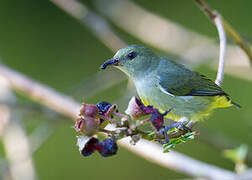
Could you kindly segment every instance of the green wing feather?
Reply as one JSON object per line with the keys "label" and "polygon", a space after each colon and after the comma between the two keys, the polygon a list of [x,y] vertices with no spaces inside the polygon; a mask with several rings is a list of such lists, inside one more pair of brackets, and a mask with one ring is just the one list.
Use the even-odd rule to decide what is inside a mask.
{"label": "green wing feather", "polygon": [[166,72],[168,71],[160,73],[159,78],[159,85],[162,90],[166,92],[175,96],[210,96],[223,95],[228,96],[222,89],[211,80],[207,78],[207,77],[196,72],[191,71],[187,69],[180,70],[178,68],[176,71]]}

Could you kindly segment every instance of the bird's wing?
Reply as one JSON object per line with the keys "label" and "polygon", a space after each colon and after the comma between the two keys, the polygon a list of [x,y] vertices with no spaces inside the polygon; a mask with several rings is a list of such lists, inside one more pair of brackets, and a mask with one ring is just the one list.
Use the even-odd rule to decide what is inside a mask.
{"label": "bird's wing", "polygon": [[177,73],[163,72],[158,75],[158,85],[161,90],[166,93],[175,96],[207,96],[224,95],[228,96],[222,89],[211,80],[207,78],[207,77],[196,72],[190,71],[189,71],[181,73]]}

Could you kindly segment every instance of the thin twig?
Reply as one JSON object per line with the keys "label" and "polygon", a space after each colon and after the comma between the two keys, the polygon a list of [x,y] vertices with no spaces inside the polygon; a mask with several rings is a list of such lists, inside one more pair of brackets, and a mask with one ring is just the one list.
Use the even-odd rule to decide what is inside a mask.
{"label": "thin twig", "polygon": [[[0,96],[5,98],[5,103],[0,102],[0,109],[5,111],[1,113],[6,113],[5,118],[8,118],[6,126],[4,130],[2,139],[6,154],[6,160],[7,158],[9,173],[5,175],[7,176],[6,179],[10,178],[14,180],[33,180],[37,179],[35,169],[33,163],[31,152],[31,147],[29,143],[28,138],[25,131],[20,122],[21,113],[15,109],[13,109],[13,99],[15,98],[12,91],[8,86],[8,83],[0,80],[0,90],[1,88]],[[3,118],[0,115],[0,119]],[[9,98],[9,103],[8,101]]]}
{"label": "thin twig", "polygon": [[[236,43],[247,55],[250,61],[251,66],[252,64],[252,54],[251,49],[245,41],[235,29],[222,17],[222,22],[223,26],[226,31],[233,39]],[[195,1],[199,6],[201,9],[210,19],[214,21],[215,18],[217,14],[215,10],[214,10],[203,0],[195,0]]]}
{"label": "thin twig", "polygon": [[226,47],[226,38],[225,31],[222,24],[222,19],[220,15],[218,14],[217,13],[213,20],[215,23],[216,27],[218,31],[220,43],[219,58],[219,63],[218,67],[217,76],[215,82],[217,85],[221,86],[224,78],[225,65]]}
{"label": "thin twig", "polygon": [[[212,179],[231,179],[235,177],[235,174],[231,172],[193,159],[179,153],[171,152],[163,155],[161,147],[155,144],[148,142],[144,141],[140,141],[140,144],[136,146],[131,146],[128,142],[124,140],[119,142],[120,145],[141,156],[164,167],[166,167],[174,170],[180,172],[187,174],[191,176],[200,176]],[[3,65],[0,65],[0,75],[6,78],[9,83],[10,87],[24,94],[28,97],[56,111],[59,113],[75,120],[77,114],[76,110],[79,110],[80,104],[74,101],[70,98],[64,95],[59,93],[54,90],[31,79]],[[190,170],[190,167],[193,167],[193,170]]]}
{"label": "thin twig", "polygon": [[204,13],[213,21],[216,26],[218,32],[220,44],[219,57],[219,63],[217,75],[215,82],[217,85],[221,86],[224,78],[225,63],[226,49],[226,36],[221,15],[214,10],[213,10],[203,1],[199,0],[195,0],[200,6]]}

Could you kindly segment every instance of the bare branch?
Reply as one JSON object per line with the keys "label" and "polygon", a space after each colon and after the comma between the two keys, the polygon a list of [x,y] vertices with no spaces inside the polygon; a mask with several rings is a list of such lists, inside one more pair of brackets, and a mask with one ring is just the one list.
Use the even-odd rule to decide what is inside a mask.
{"label": "bare branch", "polygon": [[221,16],[218,14],[217,13],[213,20],[214,21],[218,31],[220,43],[219,62],[218,70],[217,75],[215,82],[217,85],[221,86],[224,78],[225,63],[226,49],[226,38],[225,31],[222,24]]}
{"label": "bare branch", "polygon": [[217,85],[221,86],[224,78],[225,63],[226,49],[226,36],[225,31],[223,25],[222,18],[220,14],[213,10],[203,1],[199,0],[195,0],[200,6],[203,11],[214,23],[215,24],[218,31],[219,38],[220,42],[219,59],[219,63],[217,75],[215,82]]}
{"label": "bare branch", "polygon": [[239,180],[251,180],[252,178],[252,169],[249,169],[247,170],[243,173],[238,175],[236,179]]}
{"label": "bare branch", "polygon": [[33,81],[24,75],[23,75],[8,68],[2,65],[0,65],[0,75],[7,78],[9,85],[14,89],[22,93],[41,104],[43,104],[59,113],[64,115],[68,117],[75,118],[77,117],[80,106],[80,105],[75,102],[72,98],[65,96],[56,92],[52,89],[48,87],[46,87],[41,84],[37,82]]}
{"label": "bare branch", "polygon": [[137,146],[129,146],[127,142],[128,142],[127,139],[124,139],[119,142],[123,142],[122,146],[143,157],[147,160],[158,164],[164,167],[168,167],[170,169],[177,171],[196,177],[204,177],[209,179],[230,180],[234,179],[235,175],[235,174],[229,171],[218,168],[218,167],[206,164],[202,164],[202,162],[193,159],[177,152],[172,151],[168,153],[162,153],[162,149],[159,145],[151,143],[145,140],[141,140],[135,145]]}
{"label": "bare branch", "polygon": [[[15,120],[11,119],[9,124],[7,128],[5,129],[5,133],[3,136],[3,140],[6,152],[7,160],[8,158],[9,164],[10,174],[13,180],[32,180],[36,179],[36,175],[32,160],[29,142],[24,130],[19,123]],[[17,147],[17,143],[18,141],[18,145]]]}
{"label": "bare branch", "polygon": [[[16,110],[12,108],[14,96],[8,86],[8,83],[4,79],[0,77],[0,90],[1,88],[0,96],[5,98],[5,102],[0,102],[0,115],[1,113],[0,119],[6,118],[5,122],[6,124],[3,132],[2,139],[6,154],[6,159],[8,160],[8,164],[9,174],[5,174],[7,179],[10,178],[14,180],[33,180],[37,179],[35,170],[33,165],[31,153],[31,147],[28,141],[28,138],[24,129],[20,123],[20,113]],[[8,91],[2,91],[6,89]],[[8,101],[9,98],[9,103]]]}

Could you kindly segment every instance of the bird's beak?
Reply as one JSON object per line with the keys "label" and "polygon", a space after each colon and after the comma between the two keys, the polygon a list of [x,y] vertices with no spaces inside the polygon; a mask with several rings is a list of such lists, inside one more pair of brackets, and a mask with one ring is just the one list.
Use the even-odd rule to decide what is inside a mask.
{"label": "bird's beak", "polygon": [[120,61],[118,60],[120,59],[110,59],[108,60],[101,65],[100,68],[102,69],[106,69],[107,66],[118,66]]}

